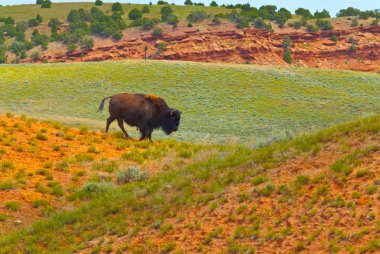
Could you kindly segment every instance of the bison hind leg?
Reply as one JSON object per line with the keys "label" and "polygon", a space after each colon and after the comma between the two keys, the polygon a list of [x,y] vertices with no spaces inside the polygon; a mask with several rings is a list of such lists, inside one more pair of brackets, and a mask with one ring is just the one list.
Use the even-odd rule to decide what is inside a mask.
{"label": "bison hind leg", "polygon": [[106,129],[105,132],[108,133],[110,125],[115,119],[115,117],[111,116],[107,119],[106,125]]}
{"label": "bison hind leg", "polygon": [[125,138],[128,139],[130,138],[124,127],[123,120],[122,118],[118,118],[118,120],[117,118],[118,124],[120,128],[124,134]]}

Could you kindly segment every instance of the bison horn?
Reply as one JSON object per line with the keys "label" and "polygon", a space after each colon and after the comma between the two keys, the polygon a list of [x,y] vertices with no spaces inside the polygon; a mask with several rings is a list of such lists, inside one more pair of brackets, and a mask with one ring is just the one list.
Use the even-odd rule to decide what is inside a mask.
{"label": "bison horn", "polygon": [[168,112],[168,114],[170,117],[174,116],[175,109],[170,109]]}

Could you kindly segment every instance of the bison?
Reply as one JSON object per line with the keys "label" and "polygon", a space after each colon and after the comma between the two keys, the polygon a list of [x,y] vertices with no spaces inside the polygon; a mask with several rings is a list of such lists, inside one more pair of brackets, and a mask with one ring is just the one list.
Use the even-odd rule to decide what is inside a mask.
{"label": "bison", "polygon": [[125,122],[131,126],[137,127],[141,134],[140,141],[148,137],[151,142],[152,140],[152,130],[161,128],[168,136],[173,132],[178,130],[181,116],[181,112],[176,109],[170,108],[163,99],[155,95],[147,94],[136,94],[120,93],[107,97],[102,100],[98,110],[98,112],[103,110],[105,101],[110,98],[109,109],[110,116],[107,120],[106,127],[106,132],[108,132],[110,124],[116,119],[120,128],[123,132],[126,139],[130,138],[124,127],[123,122]]}

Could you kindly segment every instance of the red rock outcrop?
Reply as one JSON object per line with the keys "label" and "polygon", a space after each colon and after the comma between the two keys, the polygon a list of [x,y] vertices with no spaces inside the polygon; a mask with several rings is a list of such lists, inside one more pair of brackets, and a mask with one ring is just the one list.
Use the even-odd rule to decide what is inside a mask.
{"label": "red rock outcrop", "polygon": [[[124,40],[85,51],[69,52],[65,54],[45,55],[40,59],[52,62],[75,61],[96,61],[130,59],[144,59],[142,58],[207,62],[252,63],[257,64],[288,65],[283,59],[284,49],[282,45],[283,38],[287,35],[292,39],[293,43],[291,50],[295,64],[306,66],[326,68],[351,69],[365,71],[380,71],[380,26],[371,26],[352,29],[328,31],[324,31],[317,33],[294,33],[280,34],[257,29],[218,29],[216,26],[201,32],[193,28],[182,28],[175,31],[166,30],[162,36],[157,37],[147,33],[141,33]],[[166,50],[161,50],[156,47],[158,42],[166,44]],[[339,39],[335,42],[331,40],[332,35],[336,35]],[[356,44],[351,46],[354,40]]]}

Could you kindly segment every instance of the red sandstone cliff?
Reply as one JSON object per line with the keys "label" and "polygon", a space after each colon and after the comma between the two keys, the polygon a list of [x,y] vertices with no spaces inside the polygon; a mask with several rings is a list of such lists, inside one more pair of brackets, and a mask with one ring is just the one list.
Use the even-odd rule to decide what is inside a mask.
{"label": "red sandstone cliff", "polygon": [[[92,50],[61,53],[48,53],[42,56],[41,61],[46,60],[50,62],[83,61],[95,61],[129,59],[158,59],[211,62],[246,63],[269,65],[288,65],[283,59],[284,49],[281,42],[286,34],[294,41],[291,51],[294,60],[293,65],[328,68],[348,69],[366,71],[380,71],[380,26],[364,27],[343,30],[325,31],[314,33],[295,32],[280,34],[257,29],[245,29],[225,28],[209,25],[206,31],[192,28],[183,28],[173,31],[167,28],[162,36],[156,37],[146,32],[140,32],[119,41],[96,47]],[[159,50],[155,45],[161,42],[166,44],[166,51]],[[358,43],[353,51],[351,47],[350,36]],[[331,41],[332,35],[338,36],[338,42]],[[147,45],[148,51],[143,50]]]}

